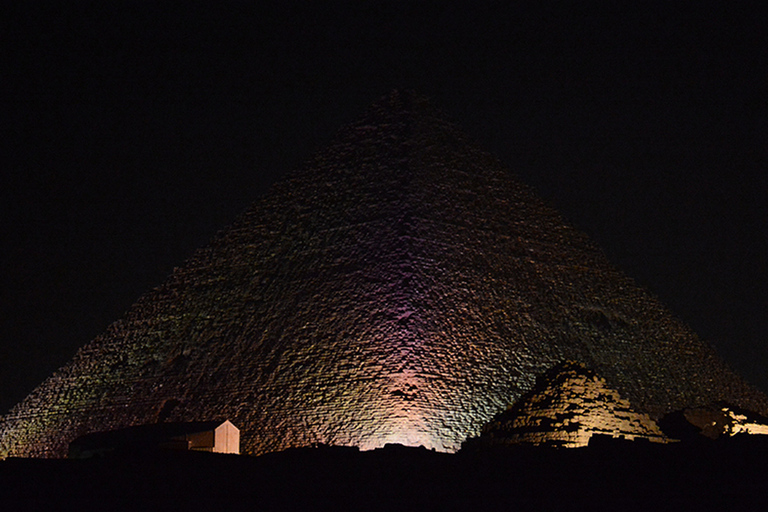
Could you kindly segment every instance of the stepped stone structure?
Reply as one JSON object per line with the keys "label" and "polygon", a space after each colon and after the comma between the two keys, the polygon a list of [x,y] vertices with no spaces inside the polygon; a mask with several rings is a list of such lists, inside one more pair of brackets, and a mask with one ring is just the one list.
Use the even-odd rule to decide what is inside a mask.
{"label": "stepped stone structure", "polygon": [[255,454],[318,443],[374,448],[393,442],[451,452],[532,387],[536,376],[563,360],[575,360],[595,370],[639,410],[653,416],[722,399],[752,410],[768,411],[768,399],[731,372],[715,353],[648,293],[611,266],[585,235],[574,229],[492,157],[475,146],[421,97],[396,91],[376,104],[357,122],[343,129],[332,144],[274,189],[175,271],[165,282],[139,299],[125,314],[1,419],[0,456],[64,457],[68,442],[87,433],[158,422],[186,422],[228,418],[240,428],[241,452]]}
{"label": "stepped stone structure", "polygon": [[500,414],[484,427],[479,443],[486,446],[524,444],[575,447],[587,446],[593,434],[629,440],[643,439],[653,442],[665,443],[669,441],[649,415],[635,411],[628,401],[621,398],[618,392],[608,387],[604,379],[580,364],[569,361],[554,367],[541,376],[532,390],[506,411]]}

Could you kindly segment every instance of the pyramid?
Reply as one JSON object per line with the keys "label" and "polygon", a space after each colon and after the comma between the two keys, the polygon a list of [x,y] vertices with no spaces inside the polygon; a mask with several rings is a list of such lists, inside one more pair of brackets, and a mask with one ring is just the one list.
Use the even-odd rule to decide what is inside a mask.
{"label": "pyramid", "polygon": [[674,410],[723,400],[755,411],[768,412],[768,399],[736,376],[713,351],[654,298],[609,264],[601,252],[489,155],[475,146],[421,97],[397,90],[375,104],[359,121],[341,130],[333,142],[179,266],[163,284],[145,294],[117,321],[3,417],[0,427],[0,456],[64,457],[69,441],[88,433],[159,422],[229,420],[240,429],[242,453],[257,454],[318,443],[372,448],[395,442],[450,452],[533,386],[536,376],[563,360],[574,360],[596,371],[637,409],[655,417]]}
{"label": "pyramid", "polygon": [[579,363],[567,361],[552,368],[540,377],[532,390],[483,428],[483,433],[477,440],[480,445],[491,446],[523,444],[575,447],[587,446],[594,435],[631,440],[641,439],[661,443],[669,442],[657,424],[646,414],[638,412],[614,390],[607,386],[605,380]]}

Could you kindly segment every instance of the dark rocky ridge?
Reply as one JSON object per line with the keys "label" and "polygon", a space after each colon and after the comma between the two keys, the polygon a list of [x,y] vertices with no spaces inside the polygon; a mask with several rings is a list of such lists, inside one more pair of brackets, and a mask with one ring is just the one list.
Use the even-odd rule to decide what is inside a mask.
{"label": "dark rocky ridge", "polygon": [[240,429],[243,452],[258,454],[317,443],[373,448],[392,442],[452,451],[531,387],[537,375],[566,358],[594,369],[637,408],[657,418],[666,412],[722,400],[765,413],[768,400],[731,372],[715,353],[650,295],[610,265],[599,250],[488,155],[469,142],[419,96],[396,92],[374,105],[360,121],[342,130],[335,142],[248,211],[153,290],[3,418],[0,428],[0,456],[63,456],[70,440],[87,433],[159,421],[198,421],[227,417]]}
{"label": "dark rocky ridge", "polygon": [[398,446],[364,452],[348,448],[325,447],[296,449],[255,457],[184,452],[157,453],[88,460],[56,460],[10,459],[0,462],[0,507],[4,510],[140,510],[144,511],[191,510],[450,510],[626,510],[732,510],[738,506],[759,510],[764,506],[766,473],[764,461],[768,453],[764,436],[737,437],[726,440],[661,445],[648,443],[614,441],[577,449],[524,448],[451,454]]}

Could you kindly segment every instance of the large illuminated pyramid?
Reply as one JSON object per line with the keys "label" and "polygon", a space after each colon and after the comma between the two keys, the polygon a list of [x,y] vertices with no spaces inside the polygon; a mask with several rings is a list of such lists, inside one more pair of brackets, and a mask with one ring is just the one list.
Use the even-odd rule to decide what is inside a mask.
{"label": "large illuminated pyramid", "polygon": [[477,436],[484,424],[531,388],[537,376],[562,360],[574,360],[596,371],[637,409],[656,417],[668,411],[724,400],[755,411],[768,412],[768,399],[732,373],[714,352],[649,294],[609,264],[599,250],[488,155],[470,143],[421,97],[396,91],[373,106],[362,119],[341,131],[333,143],[197,252],[158,287],[140,298],[129,311],[7,414],[0,425],[0,456],[64,456],[69,441],[85,433],[156,422],[228,419],[240,429],[242,452],[256,454],[318,443],[374,448],[393,442],[455,452],[468,436]]}

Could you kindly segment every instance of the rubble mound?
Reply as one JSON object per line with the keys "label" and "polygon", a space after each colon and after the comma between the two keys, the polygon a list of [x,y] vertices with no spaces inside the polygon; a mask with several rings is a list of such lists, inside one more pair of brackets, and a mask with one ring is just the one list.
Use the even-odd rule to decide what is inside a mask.
{"label": "rubble mound", "polygon": [[748,410],[723,402],[718,402],[705,406],[688,408],[668,414],[659,421],[659,425],[668,436],[678,439],[687,440],[701,436],[711,439],[747,434],[754,435],[768,435],[768,418]]}

